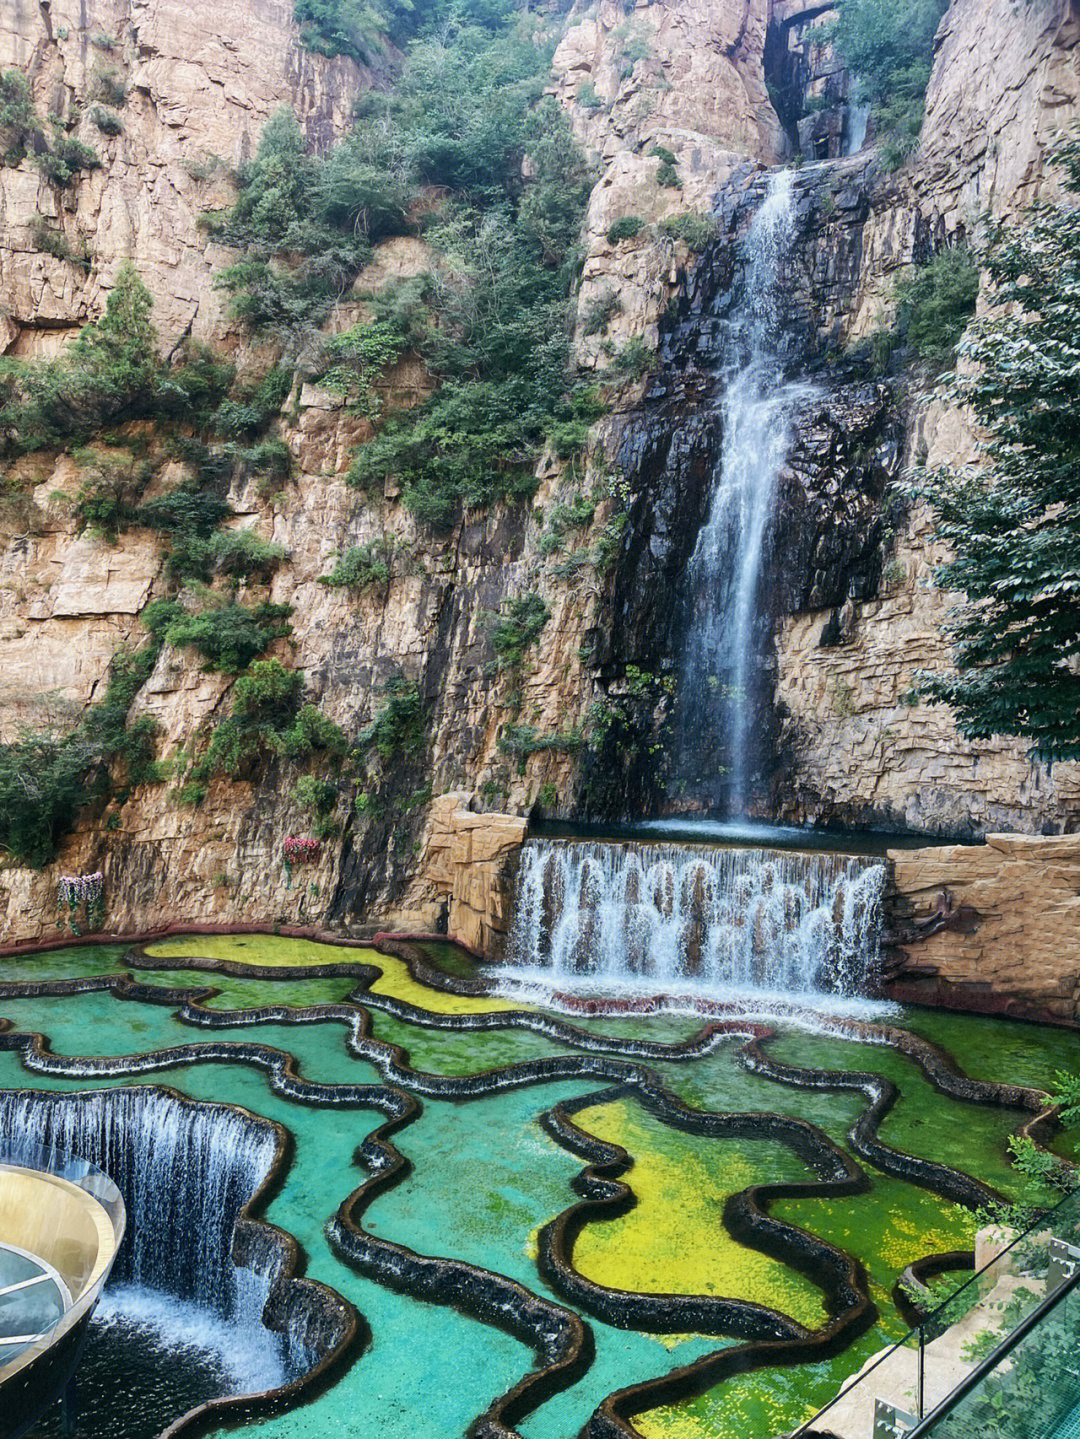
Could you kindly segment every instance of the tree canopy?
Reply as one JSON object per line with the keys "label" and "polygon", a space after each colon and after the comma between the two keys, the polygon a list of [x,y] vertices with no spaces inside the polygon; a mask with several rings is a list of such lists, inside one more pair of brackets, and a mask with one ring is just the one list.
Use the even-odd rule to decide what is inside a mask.
{"label": "tree canopy", "polygon": [[840,0],[837,19],[829,25],[828,34],[856,80],[858,98],[872,106],[875,124],[888,161],[897,165],[915,147],[921,128],[925,94],[931,71],[935,33],[950,0]]}
{"label": "tree canopy", "polygon": [[989,313],[974,323],[960,349],[966,363],[950,387],[956,399],[969,406],[981,428],[979,464],[921,476],[913,487],[935,510],[937,534],[955,555],[937,574],[938,584],[965,597],[948,622],[956,671],[926,679],[923,692],[954,707],[961,732],[969,737],[1014,736],[1029,739],[1032,757],[1048,761],[1080,758],[1080,204],[1080,134],[1061,142],[1054,157],[1064,176],[1062,198],[1033,207],[1019,228],[994,232],[983,259],[991,285]]}

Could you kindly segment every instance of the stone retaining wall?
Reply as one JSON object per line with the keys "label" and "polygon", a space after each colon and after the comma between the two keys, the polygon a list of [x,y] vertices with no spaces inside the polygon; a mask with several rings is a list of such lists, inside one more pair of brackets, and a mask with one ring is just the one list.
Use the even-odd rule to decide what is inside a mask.
{"label": "stone retaining wall", "polygon": [[501,957],[510,923],[516,860],[527,832],[527,819],[511,815],[473,812],[467,806],[472,797],[469,791],[450,791],[431,803],[419,866],[420,873],[445,904],[448,935],[488,959]]}
{"label": "stone retaining wall", "polygon": [[1080,835],[1048,837],[995,834],[981,846],[960,845],[890,852],[894,880],[891,919],[901,962],[893,990],[900,996],[957,1007],[1002,1011],[1070,1022],[1080,1021]]}

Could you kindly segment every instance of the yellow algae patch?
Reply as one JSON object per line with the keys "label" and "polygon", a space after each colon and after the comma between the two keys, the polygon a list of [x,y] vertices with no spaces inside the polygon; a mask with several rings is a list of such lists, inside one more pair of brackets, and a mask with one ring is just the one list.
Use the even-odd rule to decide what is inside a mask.
{"label": "yellow algae patch", "polygon": [[742,1439],[746,1435],[769,1435],[786,1433],[815,1414],[821,1405],[801,1403],[784,1371],[770,1370],[769,1379],[779,1377],[780,1393],[774,1396],[760,1378],[753,1385],[739,1375],[706,1394],[683,1405],[667,1406],[634,1415],[634,1428],[646,1439]]}
{"label": "yellow algae patch", "polygon": [[146,945],[148,956],[178,961],[193,957],[270,968],[325,964],[357,963],[375,966],[383,972],[369,987],[373,994],[391,997],[431,1013],[446,1014],[489,1013],[527,1007],[503,999],[451,994],[425,985],[413,978],[403,960],[366,947],[343,947],[279,935],[242,934],[238,935],[196,935],[172,938]]}
{"label": "yellow algae patch", "polygon": [[630,1101],[620,1101],[579,1111],[574,1121],[590,1135],[625,1147],[635,1162],[623,1177],[639,1201],[628,1214],[614,1220],[600,1220],[585,1227],[574,1246],[573,1266],[593,1282],[612,1288],[652,1293],[703,1294],[739,1298],[780,1310],[810,1328],[825,1321],[821,1292],[809,1279],[759,1251],[741,1245],[730,1236],[721,1221],[726,1198],[753,1183],[809,1178],[805,1166],[790,1150],[775,1140],[718,1140],[687,1134],[664,1125]]}
{"label": "yellow algae patch", "polygon": [[907,1265],[917,1258],[932,1254],[972,1248],[977,1223],[973,1214],[928,1190],[920,1189],[892,1177],[874,1174],[871,1191],[841,1200],[831,1198],[786,1200],[774,1206],[773,1216],[798,1225],[861,1258],[873,1284],[888,1293]]}

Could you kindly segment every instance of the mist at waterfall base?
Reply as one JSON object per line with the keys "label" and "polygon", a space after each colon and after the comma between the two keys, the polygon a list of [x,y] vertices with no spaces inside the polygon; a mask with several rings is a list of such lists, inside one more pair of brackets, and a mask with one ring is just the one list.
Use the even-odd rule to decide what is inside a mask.
{"label": "mist at waterfall base", "polygon": [[232,1257],[233,1227],[240,1208],[251,1198],[269,1171],[276,1145],[275,1131],[225,1106],[193,1106],[157,1089],[132,1088],[67,1095],[0,1092],[0,1122],[4,1158],[27,1162],[44,1148],[88,1159],[109,1173],[123,1193],[128,1215],[127,1231],[113,1274],[92,1321],[77,1376],[73,1428],[57,1406],[31,1433],[46,1439],[149,1439],[196,1405],[218,1397],[257,1392],[283,1384],[306,1360],[261,1323],[271,1276],[236,1267]]}
{"label": "mist at waterfall base", "polygon": [[871,1008],[879,960],[884,863],[864,856],[724,847],[530,839],[520,860],[506,964],[494,971],[503,992],[549,998],[558,994],[661,998],[665,1008],[737,1007],[741,1012],[818,1011],[861,1014]]}
{"label": "mist at waterfall base", "polygon": [[708,511],[688,567],[679,678],[680,705],[674,768],[677,794],[688,789],[733,815],[744,815],[760,776],[771,725],[771,686],[767,675],[777,588],[769,573],[780,474],[790,449],[795,418],[818,392],[807,380],[789,377],[794,339],[786,319],[782,271],[795,239],[795,182],[792,170],[775,172],[741,245],[741,272],[724,326],[718,389],[718,419],[722,438]]}

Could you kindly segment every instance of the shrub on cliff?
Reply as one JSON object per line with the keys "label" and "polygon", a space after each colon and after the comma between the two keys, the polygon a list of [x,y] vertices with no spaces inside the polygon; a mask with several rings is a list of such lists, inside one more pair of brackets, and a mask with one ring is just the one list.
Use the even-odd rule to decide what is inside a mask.
{"label": "shrub on cliff", "polygon": [[253,609],[233,601],[192,615],[173,603],[171,608],[148,606],[143,618],[148,627],[172,647],[192,646],[198,649],[205,661],[204,668],[230,674],[239,674],[276,639],[292,633],[287,620],[292,611],[289,605],[265,603]]}
{"label": "shrub on cliff", "polygon": [[230,716],[214,729],[206,754],[190,772],[199,797],[201,784],[217,773],[236,779],[258,758],[267,753],[300,759],[317,752],[345,755],[349,745],[342,731],[312,704],[301,704],[304,672],[286,669],[277,659],[254,661],[235,683]]}
{"label": "shrub on cliff", "polygon": [[424,749],[427,738],[427,713],[418,684],[401,673],[390,677],[383,687],[383,702],[359,737],[359,747],[374,745],[383,761],[415,756]]}
{"label": "shrub on cliff", "polygon": [[644,227],[644,222],[641,217],[635,214],[628,214],[620,217],[613,222],[606,232],[607,243],[614,246],[626,240],[632,239],[638,236]]}
{"label": "shrub on cliff", "polygon": [[144,412],[153,398],[161,366],[157,351],[157,334],[150,317],[152,305],[150,294],[129,262],[119,270],[102,319],[87,324],[72,344],[56,359],[47,361],[0,360],[0,434],[7,449],[21,452],[60,445],[89,436],[103,426]]}
{"label": "shrub on cliff", "polygon": [[285,557],[286,552],[282,546],[265,540],[251,529],[239,530],[226,529],[216,531],[208,544],[215,571],[236,581],[243,579],[268,580],[276,567]]}
{"label": "shrub on cliff", "polygon": [[955,364],[957,345],[975,310],[980,283],[978,262],[965,245],[943,248],[926,264],[915,267],[896,283],[897,333],[921,360],[943,371]]}
{"label": "shrub on cliff", "polygon": [[520,664],[527,649],[537,641],[550,616],[550,609],[539,594],[532,592],[506,600],[500,615],[489,617],[489,640],[499,659],[500,666],[514,668]]}
{"label": "shrub on cliff", "polygon": [[1048,761],[1080,758],[1080,362],[1080,133],[1060,145],[1054,158],[1064,171],[1065,198],[1034,208],[1020,227],[994,233],[984,260],[991,281],[991,312],[974,322],[960,352],[970,362],[949,386],[954,399],[969,406],[980,428],[980,464],[922,475],[911,488],[935,509],[937,538],[955,555],[937,574],[938,585],[965,598],[947,624],[956,669],[950,674],[923,678],[924,693],[953,707],[961,733],[976,740],[1001,735],[1027,738],[1033,757]]}
{"label": "shrub on cliff", "polygon": [[389,560],[392,550],[392,542],[384,539],[374,539],[361,546],[349,548],[339,558],[331,573],[320,577],[320,583],[331,588],[345,588],[362,591],[375,584],[387,584],[390,578]]}
{"label": "shrub on cliff", "polygon": [[670,238],[683,241],[693,253],[701,253],[718,238],[720,231],[719,223],[714,216],[689,211],[676,215],[667,217],[662,223],[661,228]]}
{"label": "shrub on cliff", "polygon": [[15,862],[37,868],[51,861],[80,809],[96,799],[103,799],[113,790],[113,773],[123,785],[153,782],[160,778],[154,760],[155,723],[148,715],[129,720],[130,704],[152,670],[159,648],[154,642],[133,654],[120,652],[114,656],[104,699],[88,708],[78,725],[66,734],[24,732],[16,742],[0,746],[0,850]]}
{"label": "shrub on cliff", "polygon": [[66,189],[80,171],[100,168],[102,161],[94,149],[66,131],[57,121],[51,121],[51,134],[47,148],[36,151],[33,156],[33,162],[47,182],[59,189]]}
{"label": "shrub on cliff", "polygon": [[0,72],[0,164],[13,167],[19,165],[42,132],[42,128],[34,107],[29,83],[24,73],[14,70]]}

